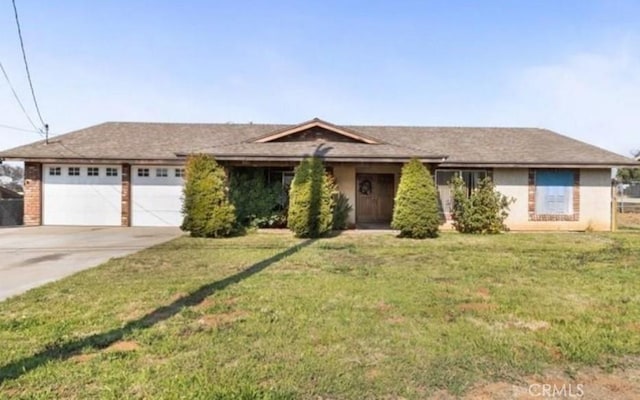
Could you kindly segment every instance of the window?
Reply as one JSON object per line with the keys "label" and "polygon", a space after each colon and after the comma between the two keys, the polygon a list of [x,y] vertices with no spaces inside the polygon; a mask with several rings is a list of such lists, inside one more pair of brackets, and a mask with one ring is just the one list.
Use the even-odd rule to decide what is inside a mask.
{"label": "window", "polygon": [[88,167],[87,170],[87,175],[90,176],[99,176],[99,168],[97,167]]}
{"label": "window", "polygon": [[106,170],[106,176],[111,177],[117,177],[118,175],[118,169],[116,168],[111,167],[107,167]]}
{"label": "window", "polygon": [[137,171],[137,176],[140,177],[149,177],[149,169],[147,168],[138,168]]}
{"label": "window", "polygon": [[436,170],[435,178],[440,200],[442,211],[447,214],[450,213],[453,205],[453,199],[449,184],[456,175],[461,177],[463,180],[467,189],[467,195],[470,195],[476,188],[478,184],[482,179],[486,178],[488,174],[486,170]]}
{"label": "window", "polygon": [[293,168],[289,169],[277,168],[269,168],[266,170],[267,178],[267,183],[270,185],[278,185],[281,190],[278,202],[280,208],[285,209],[288,207],[289,195],[289,190],[293,179],[294,173]]}
{"label": "window", "polygon": [[49,167],[49,175],[52,176],[60,176],[61,174],[61,167]]}
{"label": "window", "polygon": [[78,167],[69,167],[68,170],[68,175],[71,176],[79,176],[80,174],[80,168]]}
{"label": "window", "polygon": [[570,170],[537,170],[535,173],[535,213],[538,215],[573,215],[573,204],[574,171]]}
{"label": "window", "polygon": [[168,172],[167,168],[157,168],[156,171],[156,177],[166,177],[168,176]]}
{"label": "window", "polygon": [[176,168],[175,171],[175,177],[184,177],[185,175],[185,170],[182,168]]}

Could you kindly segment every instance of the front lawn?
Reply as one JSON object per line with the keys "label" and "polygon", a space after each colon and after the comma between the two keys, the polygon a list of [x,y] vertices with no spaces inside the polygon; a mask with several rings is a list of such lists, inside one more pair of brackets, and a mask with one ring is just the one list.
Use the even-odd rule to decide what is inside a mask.
{"label": "front lawn", "polygon": [[[446,234],[435,240],[396,239],[389,234],[346,233],[330,239],[299,240],[286,233],[260,233],[238,238],[210,240],[182,238],[103,265],[0,303],[0,397],[45,398],[417,398],[471,395],[483,387],[523,387],[552,373],[575,384],[584,373],[618,376],[619,371],[640,371],[640,235],[631,232],[611,234],[508,234],[493,236]],[[629,390],[640,390],[637,381],[621,379]]]}

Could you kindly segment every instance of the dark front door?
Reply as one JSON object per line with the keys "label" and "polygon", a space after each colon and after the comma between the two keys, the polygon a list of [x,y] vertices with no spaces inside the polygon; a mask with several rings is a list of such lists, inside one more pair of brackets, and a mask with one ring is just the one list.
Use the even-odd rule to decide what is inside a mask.
{"label": "dark front door", "polygon": [[369,223],[378,224],[389,224],[392,218],[394,195],[394,174],[356,174],[357,183],[356,190],[356,222],[359,224],[365,224]]}

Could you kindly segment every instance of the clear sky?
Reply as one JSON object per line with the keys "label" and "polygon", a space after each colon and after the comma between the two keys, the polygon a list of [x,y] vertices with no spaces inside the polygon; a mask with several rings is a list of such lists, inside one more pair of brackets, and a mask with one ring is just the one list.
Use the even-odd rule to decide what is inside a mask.
{"label": "clear sky", "polygon": [[[511,126],[544,127],[625,155],[640,147],[640,1],[609,0],[485,1],[297,1],[55,0],[16,0],[32,75],[42,114],[54,135],[108,121],[221,122],[263,122],[296,123],[317,117],[339,124],[375,124],[457,126]],[[30,98],[10,0],[0,2],[0,59],[32,118],[37,118]],[[30,128],[4,80],[0,75],[0,124]],[[0,150],[39,140],[38,134],[0,128]]]}

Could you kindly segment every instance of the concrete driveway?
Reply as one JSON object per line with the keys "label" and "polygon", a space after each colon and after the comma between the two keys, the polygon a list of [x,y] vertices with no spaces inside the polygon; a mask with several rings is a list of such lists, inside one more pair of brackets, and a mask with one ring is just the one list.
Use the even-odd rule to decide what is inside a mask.
{"label": "concrete driveway", "polygon": [[120,257],[169,240],[183,234],[178,228],[150,228],[134,227],[130,228],[114,227],[64,227],[45,226],[41,227],[17,227],[0,229],[0,301],[51,281],[57,280],[81,270],[96,266],[114,257]]}

